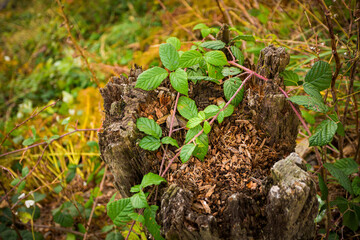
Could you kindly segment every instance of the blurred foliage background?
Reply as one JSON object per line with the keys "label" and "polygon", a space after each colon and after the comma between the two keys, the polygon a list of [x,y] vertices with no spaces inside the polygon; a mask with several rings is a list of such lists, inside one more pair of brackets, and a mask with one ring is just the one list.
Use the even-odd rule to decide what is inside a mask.
{"label": "blurred foliage background", "polygon": [[[84,61],[85,56],[102,87],[111,76],[127,75],[132,65],[136,63],[146,68],[159,64],[158,46],[170,36],[178,37],[183,43],[184,50],[193,41],[201,38],[200,32],[191,30],[199,22],[218,29],[225,22],[236,28],[240,33],[254,35],[256,41],[243,43],[242,48],[249,65],[255,64],[261,49],[270,44],[287,48],[291,56],[290,69],[298,73],[301,79],[317,58],[327,61],[335,67],[332,55],[331,42],[322,10],[317,1],[256,1],[236,1],[184,0],[150,1],[100,0],[96,1],[72,0],[62,1],[75,43],[70,38],[57,1],[37,0],[22,1],[14,0],[1,0],[0,6],[0,134],[2,154],[53,138],[54,139],[75,129],[100,129],[103,116],[101,98],[93,76]],[[6,228],[12,217],[8,202],[14,205],[12,211],[17,212],[22,236],[39,239],[68,239],[83,238],[87,228],[91,237],[114,239],[121,239],[121,235],[127,234],[126,229],[117,232],[106,216],[105,205],[115,192],[112,182],[112,177],[99,157],[96,131],[77,132],[53,142],[44,153],[40,163],[36,164],[44,149],[44,145],[22,152],[2,157],[0,174],[2,185],[0,192],[2,196],[35,166],[33,173],[9,195],[10,201],[3,200],[0,204],[2,211],[0,229],[2,239],[17,239],[18,233]],[[343,64],[337,85],[340,111],[345,108],[345,100],[348,95],[349,73],[354,60],[359,58],[356,45],[357,37],[350,22],[356,25],[352,10],[357,2],[353,1],[324,1],[334,21],[337,49]],[[358,95],[352,93],[350,106],[351,112],[346,129],[348,139],[345,143],[347,157],[353,156],[356,150],[353,146],[358,135]],[[17,128],[3,141],[9,132],[35,112],[58,100],[55,105],[47,108],[38,115]],[[130,234],[133,239],[145,239],[140,225],[135,227],[136,234]],[[304,112],[306,121],[310,124],[314,124],[316,116]],[[358,94],[360,81],[355,81],[353,92]],[[35,204],[27,208],[25,204],[26,200],[34,200]],[[76,43],[85,52],[83,57],[76,49]],[[87,223],[91,215],[93,220]],[[305,137],[298,137],[300,142]]]}

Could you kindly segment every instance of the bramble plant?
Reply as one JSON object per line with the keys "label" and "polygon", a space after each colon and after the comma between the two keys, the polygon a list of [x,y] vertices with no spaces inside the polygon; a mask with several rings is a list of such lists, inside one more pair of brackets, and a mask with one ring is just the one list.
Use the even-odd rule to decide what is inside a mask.
{"label": "bramble plant", "polygon": [[[169,78],[171,85],[178,93],[176,99],[170,127],[169,135],[164,137],[161,128],[153,119],[143,118],[137,119],[136,127],[147,135],[139,141],[139,146],[145,150],[154,151],[158,150],[160,146],[169,144],[178,148],[176,155],[170,159],[167,167],[162,171],[166,154],[165,152],[160,168],[159,175],[151,173],[145,175],[141,184],[133,187],[130,192],[137,192],[131,198],[121,199],[115,202],[111,200],[108,206],[108,214],[117,226],[123,224],[130,220],[138,221],[145,224],[155,239],[162,239],[159,231],[160,227],[154,221],[157,207],[148,205],[147,196],[142,190],[151,184],[145,184],[149,178],[158,181],[150,183],[157,185],[165,181],[163,177],[174,160],[179,157],[184,164],[193,156],[201,160],[206,156],[209,144],[208,135],[215,120],[221,125],[225,117],[231,116],[235,108],[241,103],[244,93],[243,87],[248,79],[254,76],[266,81],[270,80],[243,66],[244,57],[239,47],[240,41],[255,41],[255,37],[248,35],[240,35],[231,39],[228,44],[214,38],[219,29],[210,28],[203,24],[198,24],[193,28],[201,30],[203,41],[194,42],[189,51],[180,51],[181,43],[179,39],[171,37],[159,47],[159,54],[163,67],[156,66],[145,71],[139,75],[135,87],[148,91],[156,89],[165,79]],[[321,91],[329,88],[332,76],[331,66],[326,62],[318,61],[312,67],[305,77],[304,81],[300,81],[298,75],[293,71],[286,70],[281,73],[285,86],[302,86],[307,96],[289,96],[282,88],[278,88],[286,97],[310,137],[309,140],[310,146],[314,146],[319,164],[327,169],[349,193],[358,196],[360,192],[360,178],[356,176],[351,185],[348,175],[355,172],[358,166],[352,159],[341,159],[334,164],[328,163],[322,163],[317,147],[330,145],[335,133],[344,134],[344,129],[335,111],[325,104]],[[209,81],[222,86],[227,103],[223,102],[218,105],[210,105],[200,112],[194,101],[188,97],[189,87],[189,80],[195,84],[201,81]],[[349,202],[345,199],[338,199],[330,204],[338,206],[344,216],[343,224],[355,231],[359,226],[351,222],[358,223],[360,218],[360,207],[353,201]],[[292,103],[301,105],[310,110],[324,114],[324,119],[316,128],[313,135],[301,116]],[[175,139],[171,137],[173,130],[173,123],[176,111],[187,120],[186,126],[187,130],[184,145],[180,147]],[[323,170],[319,176],[320,187],[322,194],[321,199],[326,201],[321,206],[318,221],[324,214],[324,207],[328,210],[330,205],[327,192],[325,172]],[[239,76],[244,74],[249,74],[242,82]],[[151,224],[146,220],[149,216],[153,216]],[[144,209],[146,210],[135,213],[133,209]],[[227,59],[225,53],[231,56],[231,60]],[[238,32],[233,27],[229,29]],[[211,41],[204,40],[210,37]],[[144,216],[138,215],[144,212]],[[303,115],[307,116],[304,110]]]}

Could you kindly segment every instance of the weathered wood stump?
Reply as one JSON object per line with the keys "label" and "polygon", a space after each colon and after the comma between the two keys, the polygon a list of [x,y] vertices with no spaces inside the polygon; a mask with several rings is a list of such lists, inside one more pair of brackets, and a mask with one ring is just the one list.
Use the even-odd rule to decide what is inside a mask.
{"label": "weathered wood stump", "polygon": [[[228,160],[222,159],[223,163],[231,162],[233,168],[238,169],[235,176],[246,175],[247,180],[251,185],[244,184],[240,178],[232,180],[242,183],[243,187],[230,193],[222,189],[223,185],[216,183],[218,175],[212,177],[211,181],[215,181],[214,186],[204,199],[204,206],[211,195],[222,195],[215,201],[221,205],[214,216],[210,208],[199,210],[199,204],[195,203],[199,192],[196,180],[191,182],[191,186],[181,182],[176,176],[185,176],[191,162],[167,175],[172,183],[167,187],[161,190],[160,209],[158,216],[158,222],[162,227],[162,232],[166,239],[304,239],[312,239],[315,233],[315,225],[314,221],[318,208],[315,185],[311,177],[305,170],[302,160],[294,152],[285,158],[290,153],[294,150],[297,131],[299,124],[289,104],[279,91],[278,86],[283,87],[283,79],[279,76],[279,72],[284,70],[289,61],[289,56],[283,49],[270,46],[263,50],[260,56],[257,71],[273,81],[260,83],[261,79],[247,85],[247,96],[240,110],[250,112],[248,120],[231,119],[224,123],[229,126],[238,125],[238,121],[245,121],[257,127],[253,130],[257,135],[252,136],[255,142],[251,143],[252,148],[260,145],[259,149],[266,147],[267,152],[276,152],[276,158],[259,159],[257,153],[251,155],[244,145],[249,138],[239,137],[239,144],[237,149],[233,147],[235,139],[232,143],[231,151],[237,154]],[[99,142],[102,159],[108,164],[115,178],[115,185],[124,197],[131,195],[129,190],[132,185],[139,184],[142,176],[151,170],[151,163],[157,160],[154,154],[149,154],[139,148],[136,143],[141,135],[136,129],[136,119],[140,114],[140,104],[148,102],[150,97],[148,93],[134,88],[136,77],[142,70],[137,68],[131,72],[129,79],[116,77],[100,90],[103,97],[106,117],[103,125],[104,130],[99,136]],[[254,178],[249,172],[267,172],[258,170],[263,166],[257,166],[258,162],[268,161],[273,165],[266,174],[258,179]],[[198,162],[196,170],[208,167],[206,158],[203,164]],[[219,132],[221,128],[214,126],[214,135],[218,134],[227,135]],[[248,169],[246,174],[239,165],[247,163]],[[195,84],[193,92],[201,92]],[[214,166],[218,166],[217,160],[213,158]],[[235,162],[240,158],[244,162]],[[252,190],[246,189],[248,185]]]}

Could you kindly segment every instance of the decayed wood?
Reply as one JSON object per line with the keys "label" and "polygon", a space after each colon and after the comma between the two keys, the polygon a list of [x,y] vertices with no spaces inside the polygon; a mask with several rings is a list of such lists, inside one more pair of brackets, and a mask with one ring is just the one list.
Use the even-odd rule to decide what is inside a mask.
{"label": "decayed wood", "polygon": [[[259,197],[243,192],[234,192],[226,201],[226,207],[221,221],[211,214],[201,214],[193,209],[193,203],[196,192],[174,184],[164,189],[160,200],[161,204],[157,220],[162,227],[162,232],[166,239],[255,239],[310,239],[314,234],[315,225],[313,221],[317,211],[317,204],[315,186],[309,175],[304,170],[300,158],[294,154],[276,163],[272,169],[272,176],[265,176],[263,181],[259,183],[266,193]],[[141,90],[134,89],[135,80],[141,69],[137,68],[131,72],[129,79],[123,78],[115,78],[100,91],[103,97],[106,116],[103,133],[99,134],[99,142],[102,159],[108,164],[115,178],[115,184],[121,193],[125,197],[130,195],[129,188],[140,182],[143,175],[147,173],[152,159],[136,145],[136,141],[141,137],[136,128],[136,120],[141,102],[145,102],[149,94]],[[258,72],[273,81],[260,84],[260,79],[255,84],[247,86],[247,103],[253,117],[250,121],[255,122],[259,129],[269,135],[268,140],[279,152],[280,157],[293,151],[298,127],[298,122],[287,101],[279,92],[278,87],[284,87],[279,72],[284,70],[289,61],[289,56],[283,49],[270,46],[262,51],[259,61]]]}
{"label": "decayed wood", "polygon": [[262,50],[259,57],[257,68],[257,73],[271,80],[270,81],[266,81],[256,78],[249,87],[247,91],[247,95],[248,105],[254,114],[253,119],[258,129],[260,129],[269,135],[269,145],[274,146],[280,156],[285,156],[294,151],[296,144],[296,138],[298,131],[298,127],[300,123],[296,115],[284,95],[279,91],[279,87],[285,88],[283,79],[279,75],[289,63],[290,57],[288,53],[286,53],[284,48],[277,48],[271,45]]}
{"label": "decayed wood", "polygon": [[99,134],[99,142],[101,157],[108,165],[115,179],[115,185],[124,198],[130,195],[129,189],[133,186],[140,183],[143,175],[149,172],[149,163],[143,150],[138,147],[136,143],[140,136],[136,128],[136,122],[139,104],[146,101],[148,94],[147,92],[134,88],[137,76],[142,72],[141,68],[137,66],[131,70],[129,78],[122,76],[120,78],[114,77],[108,82],[104,88],[100,89],[101,94],[104,100],[105,119],[103,123],[103,132]]}

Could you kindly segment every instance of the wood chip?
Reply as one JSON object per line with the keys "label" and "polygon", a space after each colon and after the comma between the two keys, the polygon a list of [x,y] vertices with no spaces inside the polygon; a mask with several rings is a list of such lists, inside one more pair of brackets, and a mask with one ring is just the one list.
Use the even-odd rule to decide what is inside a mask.
{"label": "wood chip", "polygon": [[213,193],[215,189],[216,185],[216,184],[212,186],[208,191],[205,196],[207,198],[209,198]]}
{"label": "wood chip", "polygon": [[206,213],[211,214],[211,210],[206,201],[202,200],[200,201]]}

